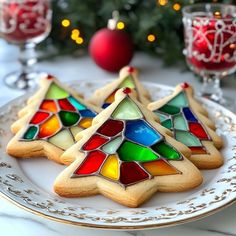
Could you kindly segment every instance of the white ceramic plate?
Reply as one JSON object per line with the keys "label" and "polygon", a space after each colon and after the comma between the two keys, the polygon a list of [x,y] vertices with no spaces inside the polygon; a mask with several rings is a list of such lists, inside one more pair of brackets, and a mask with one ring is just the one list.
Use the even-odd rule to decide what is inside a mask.
{"label": "white ceramic plate", "polygon": [[[27,97],[25,96],[9,103],[0,109],[0,188],[1,194],[19,206],[34,213],[50,219],[66,223],[89,227],[113,229],[136,229],[155,228],[177,224],[194,220],[211,214],[236,201],[236,116],[226,109],[205,99],[201,100],[209,112],[210,116],[216,123],[217,129],[217,133],[223,137],[225,146],[221,151],[225,159],[225,164],[220,168],[215,170],[203,171],[204,179],[204,183],[199,187],[191,191],[180,193],[158,193],[154,196],[146,203],[139,208],[132,209],[121,206],[102,196],[96,196],[84,198],[70,199],[58,197],[52,190],[53,182],[55,178],[65,167],[54,163],[43,158],[38,158],[25,160],[21,160],[10,157],[5,152],[5,148],[12,135],[9,128],[11,123],[17,118],[17,111],[23,107]],[[95,89],[106,84],[108,80],[99,81],[98,80],[89,82],[81,81],[70,85],[86,96],[90,96]],[[173,89],[169,87],[152,83],[144,83],[149,90],[154,100],[170,94]]]}

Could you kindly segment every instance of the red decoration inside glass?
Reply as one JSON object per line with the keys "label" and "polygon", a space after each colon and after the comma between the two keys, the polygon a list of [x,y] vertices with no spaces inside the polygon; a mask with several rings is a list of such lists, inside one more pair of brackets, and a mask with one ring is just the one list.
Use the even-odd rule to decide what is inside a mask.
{"label": "red decoration inside glass", "polygon": [[48,0],[22,0],[24,1],[12,0],[8,1],[6,0],[2,0],[2,5],[1,30],[3,37],[12,42],[19,43],[31,42],[36,43],[42,41],[50,31],[51,26],[50,19],[50,14],[51,14]]}
{"label": "red decoration inside glass", "polygon": [[214,14],[208,15],[198,15],[189,20],[185,22],[185,32],[186,54],[187,62],[191,65],[197,70],[218,71],[222,71],[227,70],[236,66],[236,27],[235,20],[232,16],[228,15],[221,15],[221,11],[215,11]]}

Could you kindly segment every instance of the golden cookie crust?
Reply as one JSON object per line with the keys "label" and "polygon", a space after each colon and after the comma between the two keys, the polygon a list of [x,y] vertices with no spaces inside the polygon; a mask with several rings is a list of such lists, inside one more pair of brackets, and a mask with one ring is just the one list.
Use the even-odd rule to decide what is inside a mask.
{"label": "golden cookie crust", "polygon": [[136,90],[135,96],[142,104],[146,105],[151,102],[150,97],[151,97],[148,91],[140,82],[138,78],[138,71],[135,67],[126,66],[120,70],[119,77],[119,78],[114,81],[95,91],[91,98],[88,101],[97,106],[101,107],[105,101],[107,97],[115,91],[119,86],[127,77],[127,76],[131,75],[135,84]]}
{"label": "golden cookie crust", "polygon": [[42,156],[61,164],[60,157],[64,151],[60,148],[44,140],[24,141],[20,140],[23,135],[26,131],[29,123],[36,112],[37,112],[42,101],[45,97],[50,85],[54,82],[60,87],[67,91],[75,98],[80,102],[92,110],[98,113],[102,110],[101,109],[83,100],[83,98],[70,88],[67,87],[62,84],[55,78],[47,79],[47,77],[43,77],[40,81],[40,88],[33,96],[29,98],[27,102],[27,106],[22,109],[18,114],[19,118],[17,121],[12,124],[11,129],[12,133],[16,135],[10,140],[7,146],[7,153],[17,158],[29,158],[38,157]]}
{"label": "golden cookie crust", "polygon": [[164,98],[154,102],[150,103],[147,107],[150,111],[155,111],[157,110],[167,103],[182,91],[185,91],[185,93],[189,102],[189,106],[208,134],[212,140],[207,140],[201,141],[206,150],[208,154],[192,154],[189,159],[191,161],[200,169],[212,169],[220,167],[223,163],[223,158],[219,150],[223,145],[223,141],[215,132],[216,127],[213,121],[208,117],[208,113],[206,109],[194,98],[194,91],[191,86],[187,84],[187,88],[183,87],[184,84],[177,85],[172,94]]}
{"label": "golden cookie crust", "polygon": [[146,121],[164,137],[166,141],[179,151],[182,155],[183,159],[179,161],[170,161],[168,162],[182,174],[159,176],[135,184],[127,187],[123,187],[117,183],[108,180],[99,176],[88,176],[75,178],[71,177],[75,171],[85,159],[85,153],[81,151],[83,146],[96,131],[100,127],[103,125],[104,121],[108,120],[113,112],[124,98],[126,97],[121,88],[116,94],[114,102],[94,118],[93,122],[91,127],[79,133],[76,138],[78,141],[61,156],[61,162],[68,164],[73,163],[64,170],[56,179],[54,183],[54,191],[61,196],[66,197],[84,197],[99,194],[101,194],[119,203],[129,207],[137,207],[149,199],[156,191],[165,192],[176,192],[185,191],[194,188],[202,183],[202,176],[199,170],[185,157],[191,156],[191,151],[184,145],[178,142],[168,135],[170,131],[159,124],[155,122],[153,113],[147,110],[142,104],[137,101],[134,93],[128,95],[141,110]]}

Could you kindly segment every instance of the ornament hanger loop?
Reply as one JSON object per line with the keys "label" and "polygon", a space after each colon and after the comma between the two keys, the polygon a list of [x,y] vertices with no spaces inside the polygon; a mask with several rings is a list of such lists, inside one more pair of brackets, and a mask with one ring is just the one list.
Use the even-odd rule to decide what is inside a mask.
{"label": "ornament hanger loop", "polygon": [[116,10],[112,12],[112,18],[108,20],[108,24],[107,27],[112,30],[115,30],[117,25],[117,21],[118,23],[120,16],[119,18],[120,14],[119,16],[119,11]]}

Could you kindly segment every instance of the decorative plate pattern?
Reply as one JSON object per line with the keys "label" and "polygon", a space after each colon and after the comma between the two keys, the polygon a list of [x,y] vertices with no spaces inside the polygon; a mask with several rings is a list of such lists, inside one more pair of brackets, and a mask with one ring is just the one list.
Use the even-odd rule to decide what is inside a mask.
{"label": "decorative plate pattern", "polygon": [[[104,199],[96,207],[86,204],[86,200],[78,202],[58,197],[51,191],[46,191],[36,184],[25,171],[21,167],[21,160],[10,157],[5,153],[5,148],[11,136],[9,126],[16,118],[17,111],[21,108],[28,97],[24,96],[9,103],[0,109],[0,188],[1,194],[16,204],[32,212],[48,218],[66,223],[89,227],[115,229],[134,229],[155,228],[187,222],[210,214],[232,203],[236,200],[236,122],[236,116],[226,109],[205,99],[202,100],[211,117],[216,122],[217,132],[224,138],[225,146],[222,151],[225,161],[225,165],[218,169],[209,171],[203,171],[206,178],[204,184],[193,191],[182,194],[183,193],[156,194],[151,201],[136,209],[123,208],[116,204],[109,208],[105,203],[103,208]],[[71,83],[72,87],[82,92],[86,91],[85,96],[90,96],[93,91],[108,82],[107,80],[97,81],[89,82]],[[154,100],[168,95],[172,92],[172,88],[165,86],[152,83],[144,83],[149,90]],[[93,197],[95,199],[87,199],[87,201],[99,201],[100,198]],[[163,201],[163,197],[170,200]],[[44,172],[45,176],[51,173]],[[157,201],[160,196],[161,202]]]}

